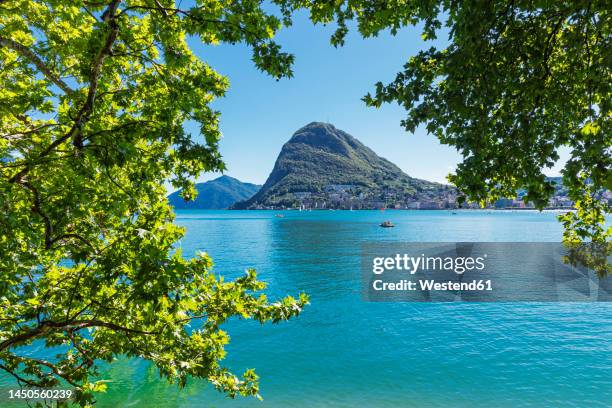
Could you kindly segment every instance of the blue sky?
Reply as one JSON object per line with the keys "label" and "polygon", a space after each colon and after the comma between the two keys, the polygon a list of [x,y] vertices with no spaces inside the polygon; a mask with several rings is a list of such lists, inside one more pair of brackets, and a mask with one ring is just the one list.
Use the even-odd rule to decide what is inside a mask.
{"label": "blue sky", "polygon": [[[381,156],[391,160],[411,176],[441,182],[460,157],[453,148],[440,145],[436,138],[419,129],[415,134],[409,134],[399,125],[406,112],[396,105],[386,105],[379,109],[366,107],[360,98],[372,90],[377,81],[390,82],[411,55],[432,44],[421,41],[419,29],[414,28],[405,30],[394,37],[388,34],[365,40],[353,29],[349,35],[343,48],[334,48],[328,43],[334,27],[314,26],[303,13],[296,16],[293,26],[282,30],[276,38],[285,50],[295,55],[294,78],[277,81],[256,69],[251,61],[251,50],[242,45],[221,45],[214,47],[203,47],[196,38],[191,43],[199,57],[211,65],[215,70],[229,78],[230,88],[225,97],[216,101],[213,106],[221,112],[221,129],[223,134],[220,149],[228,168],[226,173],[243,181],[263,184],[271,171],[282,146],[297,129],[313,121],[329,122],[359,139]],[[217,174],[205,174],[200,180],[215,178]],[[192,133],[198,133],[194,127]]]}
{"label": "blue sky", "polygon": [[[293,26],[282,30],[276,38],[285,51],[295,54],[294,78],[277,81],[256,69],[251,61],[251,50],[242,45],[203,46],[195,38],[191,43],[199,57],[230,80],[230,89],[225,97],[214,102],[214,107],[221,111],[221,129],[223,134],[220,149],[228,168],[226,174],[247,182],[263,184],[271,171],[282,146],[297,129],[313,121],[328,122],[354,136],[381,156],[395,163],[410,176],[445,183],[445,177],[461,158],[454,148],[442,145],[422,128],[410,135],[399,124],[406,110],[395,105],[385,105],[379,109],[366,107],[360,98],[373,89],[376,81],[389,82],[411,55],[432,45],[444,45],[445,37],[433,42],[423,42],[419,28],[405,29],[394,37],[386,33],[375,38],[363,39],[353,28],[343,48],[334,48],[328,42],[334,27],[313,26],[305,14],[297,14]],[[219,174],[205,174],[198,181],[216,178]],[[194,127],[190,132],[198,134]]]}

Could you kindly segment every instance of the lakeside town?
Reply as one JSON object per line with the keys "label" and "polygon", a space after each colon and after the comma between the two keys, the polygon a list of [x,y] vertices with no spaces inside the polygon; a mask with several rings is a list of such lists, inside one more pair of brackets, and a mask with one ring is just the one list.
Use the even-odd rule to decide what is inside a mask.
{"label": "lakeside town", "polygon": [[[438,210],[463,208],[468,209],[480,209],[479,203],[467,203],[459,206],[456,201],[456,191],[450,188],[445,194],[436,194],[425,191],[414,193],[407,193],[390,189],[375,191],[368,189],[362,191],[359,186],[351,185],[330,184],[326,186],[324,190],[319,192],[292,192],[279,199],[276,205],[258,205],[252,209],[300,209],[304,210],[317,209],[340,209],[345,210],[374,209]],[[516,198],[503,198],[484,206],[488,209],[535,209],[534,205],[523,200],[525,193],[519,192]],[[570,210],[574,208],[573,203],[565,194],[559,193],[552,196],[546,209],[557,209]],[[600,199],[612,206],[612,191],[605,191],[601,193]]]}
{"label": "lakeside town", "polygon": [[[358,186],[346,184],[329,184],[320,192],[300,191],[287,194],[278,200],[278,205],[259,205],[253,208],[263,210],[295,209],[310,210],[324,209],[345,210],[385,209],[412,210],[445,210],[462,208],[469,209],[477,209],[482,208],[476,203],[469,203],[459,206],[456,201],[457,197],[456,192],[449,188],[447,194],[429,194],[425,191],[414,193],[405,193],[391,189],[386,189],[376,192],[370,190],[362,191]],[[535,209],[534,205],[523,200],[525,192],[519,192],[516,198],[503,198],[484,206],[488,209]],[[547,209],[553,209],[570,210],[574,208],[574,203],[562,191],[550,198]],[[612,206],[612,191],[606,190],[601,193],[600,199]]]}

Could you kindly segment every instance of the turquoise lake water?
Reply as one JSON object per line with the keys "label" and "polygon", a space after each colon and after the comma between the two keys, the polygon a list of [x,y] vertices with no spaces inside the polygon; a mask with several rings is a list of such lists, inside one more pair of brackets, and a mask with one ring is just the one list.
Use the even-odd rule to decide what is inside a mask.
{"label": "turquoise lake water", "polygon": [[[612,407],[612,304],[598,303],[366,303],[360,298],[360,246],[362,242],[537,241],[560,241],[562,230],[554,213],[483,211],[460,211],[455,215],[445,211],[286,211],[281,219],[270,211],[179,211],[177,222],[188,229],[180,246],[187,257],[200,250],[210,253],[215,263],[214,271],[227,277],[236,277],[249,267],[257,268],[260,279],[268,282],[270,297],[307,292],[312,302],[298,319],[266,327],[250,321],[233,321],[225,326],[231,338],[225,365],[237,374],[254,367],[261,378],[262,402],[249,398],[228,399],[201,381],[193,381],[182,391],[160,380],[155,369],[142,361],[118,361],[104,375],[111,380],[109,393],[99,399],[100,407],[373,407]],[[377,225],[388,218],[397,226],[386,230]]]}

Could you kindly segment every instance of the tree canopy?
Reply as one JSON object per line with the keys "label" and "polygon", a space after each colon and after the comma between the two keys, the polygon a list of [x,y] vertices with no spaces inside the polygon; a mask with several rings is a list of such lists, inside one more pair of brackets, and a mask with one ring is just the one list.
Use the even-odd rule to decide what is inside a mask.
{"label": "tree canopy", "polygon": [[[227,282],[213,273],[211,259],[205,254],[186,260],[174,246],[184,231],[173,223],[174,215],[166,200],[165,182],[181,188],[188,199],[194,195],[192,179],[204,171],[219,171],[225,169],[218,150],[219,114],[210,107],[211,100],[223,96],[229,81],[194,55],[187,42],[191,36],[206,44],[244,42],[252,48],[254,65],[276,78],[290,76],[292,57],[282,52],[271,39],[282,23],[262,9],[259,1],[231,2],[203,1],[187,9],[176,9],[173,1],[12,1],[0,1],[0,367],[23,385],[48,388],[60,384],[76,386],[78,403],[86,405],[93,401],[93,392],[105,389],[105,382],[97,382],[97,363],[123,356],[144,358],[156,365],[163,376],[183,386],[189,377],[204,378],[229,395],[258,395],[257,375],[249,369],[239,379],[220,364],[229,336],[219,327],[231,317],[277,322],[297,315],[308,301],[305,295],[268,302],[253,269],[237,280]],[[53,359],[27,352],[27,345],[44,343]],[[198,122],[202,141],[184,132],[185,121]]]}

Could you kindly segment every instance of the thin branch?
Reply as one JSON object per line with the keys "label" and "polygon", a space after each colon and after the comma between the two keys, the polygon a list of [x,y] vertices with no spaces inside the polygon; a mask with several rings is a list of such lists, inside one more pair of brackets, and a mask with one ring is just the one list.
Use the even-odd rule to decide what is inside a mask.
{"label": "thin branch", "polygon": [[4,365],[0,364],[0,368],[16,378],[19,384],[24,383],[32,387],[37,387],[41,388],[45,386],[42,382],[38,382],[33,380],[30,380],[20,376],[10,369]]}
{"label": "thin branch", "polygon": [[43,219],[45,230],[45,236],[44,240],[45,244],[45,249],[50,249],[53,242],[52,237],[53,231],[53,227],[50,219],[48,215],[42,210],[41,203],[41,199],[40,194],[37,188],[33,186],[30,182],[27,181],[22,183],[22,185],[32,192],[34,197],[34,201],[32,209],[31,208],[32,212],[38,215]]}
{"label": "thin branch", "polygon": [[27,47],[20,43],[11,39],[4,37],[0,37],[0,45],[10,48],[26,58],[36,66],[49,80],[55,84],[67,94],[71,95],[76,92],[71,88],[60,78],[51,71],[45,64],[45,62]]}
{"label": "thin branch", "polygon": [[156,5],[159,9],[160,13],[165,17],[167,17],[167,15],[166,11],[162,5],[160,4],[158,0],[154,0],[154,1]]}
{"label": "thin branch", "polygon": [[50,127],[58,126],[61,124],[55,123],[46,123],[48,124],[43,124],[35,128],[34,128],[13,133],[5,134],[1,135],[0,137],[4,139],[8,140],[12,139],[17,140],[21,139],[22,137],[33,133],[37,133],[41,130]]}
{"label": "thin branch", "polygon": [[54,374],[63,379],[70,384],[76,388],[80,388],[79,384],[71,380],[69,376],[67,376],[60,371],[57,367],[56,365],[45,360],[43,360],[32,358],[27,357],[26,359],[49,368]]}
{"label": "thin branch", "polygon": [[82,126],[89,118],[93,110],[99,81],[103,64],[107,56],[111,53],[113,45],[117,37],[119,30],[119,26],[115,20],[117,8],[121,0],[114,0],[105,11],[102,16],[103,20],[107,22],[110,28],[110,31],[102,47],[94,60],[91,71],[89,81],[89,89],[86,101],[77,115],[75,123],[67,135],[74,136],[73,145],[78,148],[82,148],[83,143],[81,131]]}
{"label": "thin branch", "polygon": [[66,233],[52,239],[51,241],[51,245],[52,245],[61,240],[72,238],[76,239],[82,242],[91,248],[96,253],[97,253],[96,249],[92,243],[87,240],[87,239],[76,233]]}
{"label": "thin branch", "polygon": [[545,71],[544,75],[542,79],[546,80],[551,74],[549,63],[549,59],[556,45],[556,41],[558,32],[561,27],[561,25],[566,18],[566,16],[561,16],[557,21],[555,25],[549,35],[547,39],[543,57],[543,60]]}
{"label": "thin branch", "polygon": [[36,163],[26,162],[28,161],[10,162],[7,164],[0,165],[0,168],[13,168],[26,167],[28,168],[34,165],[38,165],[43,163],[47,163],[58,160],[70,159],[74,157],[71,153],[70,155],[67,155],[52,157],[41,159]]}
{"label": "thin branch", "polygon": [[75,338],[74,333],[72,330],[68,330],[67,332],[73,346],[83,357],[87,362],[88,367],[90,367],[94,365],[94,361],[87,353],[78,343]]}
{"label": "thin branch", "polygon": [[[104,21],[107,21],[110,28],[110,32],[107,37],[103,46],[97,55],[93,62],[89,80],[90,84],[87,99],[74,120],[74,124],[70,130],[64,135],[58,138],[53,142],[38,155],[38,159],[42,158],[48,155],[58,146],[70,138],[74,137],[73,144],[78,148],[82,147],[83,140],[80,132],[83,125],[89,118],[93,110],[100,76],[103,63],[106,58],[111,52],[112,47],[118,35],[119,27],[115,20],[117,8],[121,0],[114,0],[108,7],[104,13]],[[26,167],[9,179],[9,183],[15,183],[22,179],[29,171],[29,167]]]}
{"label": "thin branch", "polygon": [[77,331],[85,328],[96,327],[101,327],[121,332],[146,335],[158,334],[160,332],[153,332],[127,328],[117,324],[103,321],[96,319],[86,319],[70,321],[58,322],[47,320],[43,321],[37,326],[26,332],[11,337],[0,343],[0,352],[15,345],[20,344],[38,338],[44,334],[51,331],[56,331],[56,329]]}
{"label": "thin branch", "polygon": [[101,134],[108,133],[113,133],[126,128],[139,125],[145,125],[156,122],[149,120],[135,120],[133,121],[127,122],[115,127],[108,129],[103,129],[90,134],[83,138],[84,141],[92,138]]}
{"label": "thin branch", "polygon": [[258,41],[264,41],[264,39],[258,34],[248,29],[239,23],[231,22],[233,21],[209,19],[194,15],[189,11],[177,8],[167,7],[161,6],[157,0],[156,2],[157,7],[153,7],[144,5],[133,5],[125,8],[120,11],[119,15],[124,14],[130,10],[141,9],[139,10],[157,11],[161,13],[164,17],[168,17],[168,12],[171,12],[175,16],[180,14],[188,18],[191,18],[196,21],[201,23],[205,23],[225,25],[232,25],[245,34],[253,36]]}

